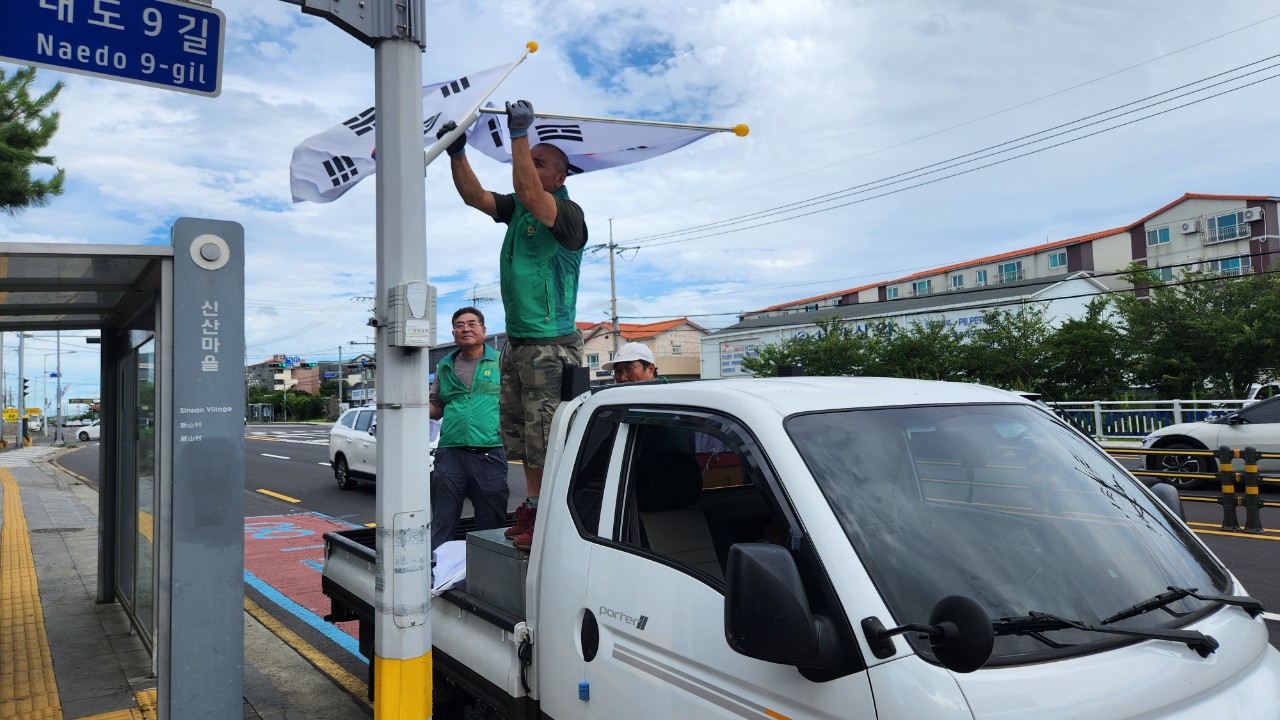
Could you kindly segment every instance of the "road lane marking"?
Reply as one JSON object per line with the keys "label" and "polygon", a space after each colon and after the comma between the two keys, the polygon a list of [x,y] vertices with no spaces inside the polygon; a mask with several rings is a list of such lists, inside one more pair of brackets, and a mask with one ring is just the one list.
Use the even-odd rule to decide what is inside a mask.
{"label": "road lane marking", "polygon": [[1280,614],[1272,613],[1267,613],[1265,612],[1260,615],[1265,619],[1274,622],[1280,622]]}
{"label": "road lane marking", "polygon": [[1261,540],[1280,541],[1280,536],[1269,536],[1253,533],[1234,532],[1217,530],[1212,530],[1192,528],[1193,532],[1200,534],[1228,536],[1257,540]]}
{"label": "road lane marking", "polygon": [[258,489],[257,492],[283,500],[288,502],[295,503],[302,502],[298,499],[264,489]]}
{"label": "road lane marking", "polygon": [[292,458],[288,456],[283,456],[265,453],[261,453],[260,456],[278,459],[290,460]]}
{"label": "road lane marking", "polygon": [[330,463],[326,462],[318,462],[317,464],[322,465],[320,466],[330,467]]}

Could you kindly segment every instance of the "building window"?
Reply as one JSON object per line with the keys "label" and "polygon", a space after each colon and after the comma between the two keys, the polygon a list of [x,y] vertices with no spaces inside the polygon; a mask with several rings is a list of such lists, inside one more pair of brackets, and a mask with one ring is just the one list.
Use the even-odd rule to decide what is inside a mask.
{"label": "building window", "polygon": [[1238,276],[1250,272],[1250,261],[1248,256],[1226,258],[1208,261],[1208,266],[1209,272],[1226,276]]}
{"label": "building window", "polygon": [[1239,211],[1207,218],[1207,234],[1206,243],[1223,242],[1248,237],[1250,233],[1250,226],[1244,219],[1244,213]]}
{"label": "building window", "polygon": [[964,279],[963,275],[956,275],[951,277],[950,283],[951,289],[960,289],[964,287]]}
{"label": "building window", "polygon": [[1157,267],[1152,270],[1161,283],[1168,283],[1173,281],[1173,269],[1169,267]]}
{"label": "building window", "polygon": [[681,345],[673,343],[671,346],[671,355],[681,355]]}
{"label": "building window", "polygon": [[987,272],[985,269],[976,271],[975,276],[975,286],[982,287],[987,285]]}
{"label": "building window", "polygon": [[1155,229],[1146,231],[1146,243],[1149,248],[1158,245],[1170,243],[1170,233],[1168,227]]}
{"label": "building window", "polygon": [[889,287],[886,291],[886,299],[894,299],[898,298],[898,287]]}
{"label": "building window", "polygon": [[1022,261],[1013,262],[1001,264],[997,266],[997,280],[1001,283],[1008,283],[1023,279]]}
{"label": "building window", "polygon": [[930,294],[932,290],[931,278],[926,280],[917,281],[912,284],[911,291],[911,296],[920,296]]}
{"label": "building window", "polygon": [[587,354],[587,362],[589,367],[593,369],[598,369],[600,364],[599,359],[599,353]]}
{"label": "building window", "polygon": [[1065,270],[1067,267],[1067,252],[1064,250],[1051,254],[1049,257],[1049,266],[1051,270]]}

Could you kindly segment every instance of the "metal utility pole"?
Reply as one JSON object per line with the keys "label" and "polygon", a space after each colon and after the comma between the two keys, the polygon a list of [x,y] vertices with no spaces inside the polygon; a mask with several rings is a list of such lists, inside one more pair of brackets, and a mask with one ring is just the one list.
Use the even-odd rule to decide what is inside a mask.
{"label": "metal utility pole", "polygon": [[616,289],[616,278],[614,257],[616,251],[638,249],[638,247],[624,247],[620,248],[613,242],[612,223],[612,218],[609,218],[609,243],[607,247],[609,251],[610,278],[611,290],[611,319],[613,334],[613,352],[615,356],[620,348],[621,332],[618,323]]}
{"label": "metal utility pole", "polygon": [[63,377],[61,371],[61,358],[60,329],[57,334],[56,359],[56,367],[57,381],[55,384],[55,394],[57,405],[56,423],[53,444],[63,444],[65,440],[62,427],[63,423],[62,407],[63,393]]}
{"label": "metal utility pole", "polygon": [[338,388],[339,414],[341,414],[343,401],[343,385],[344,371],[345,369],[342,360],[342,350],[341,345],[338,348],[338,362],[339,366],[338,371]]}
{"label": "metal utility pole", "polygon": [[26,410],[24,357],[26,333],[19,332],[18,377],[17,393],[18,397],[16,404],[19,413],[17,446],[22,447],[26,442]]}
{"label": "metal utility pole", "polygon": [[376,176],[376,243],[377,269],[375,325],[379,375],[377,474],[380,487],[376,497],[377,561],[375,577],[374,720],[420,720],[431,716],[432,657],[429,618],[431,577],[428,479],[420,470],[429,430],[426,378],[427,356],[422,346],[391,335],[399,328],[403,336],[408,323],[397,324],[396,312],[402,317],[426,293],[425,190],[423,143],[422,53],[425,47],[425,0],[364,0],[356,10],[329,0],[285,0],[301,6],[304,13],[322,17],[374,48],[377,167]]}

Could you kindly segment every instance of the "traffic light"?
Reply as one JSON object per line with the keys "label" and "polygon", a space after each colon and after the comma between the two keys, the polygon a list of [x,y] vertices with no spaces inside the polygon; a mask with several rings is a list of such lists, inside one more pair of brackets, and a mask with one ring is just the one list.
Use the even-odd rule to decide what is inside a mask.
{"label": "traffic light", "polygon": [[29,394],[29,385],[30,381],[24,377],[22,380],[22,388],[21,395],[23,402],[19,404],[24,408],[26,407],[25,399]]}
{"label": "traffic light", "polygon": [[302,368],[315,368],[318,364],[315,362],[304,362],[300,364]]}

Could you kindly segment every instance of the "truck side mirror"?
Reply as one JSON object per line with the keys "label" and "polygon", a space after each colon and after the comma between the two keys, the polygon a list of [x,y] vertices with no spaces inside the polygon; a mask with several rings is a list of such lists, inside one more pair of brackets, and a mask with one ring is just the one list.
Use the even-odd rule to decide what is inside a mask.
{"label": "truck side mirror", "polygon": [[1149,488],[1157,497],[1160,501],[1176,514],[1179,519],[1186,523],[1186,516],[1180,498],[1176,489],[1168,483],[1161,482],[1153,485]]}
{"label": "truck side mirror", "polygon": [[835,626],[829,619],[812,614],[798,569],[788,550],[770,543],[739,543],[730,547],[727,560],[725,604],[725,636],[730,647],[740,654],[769,662],[808,668],[828,669],[838,666],[840,655]]}

